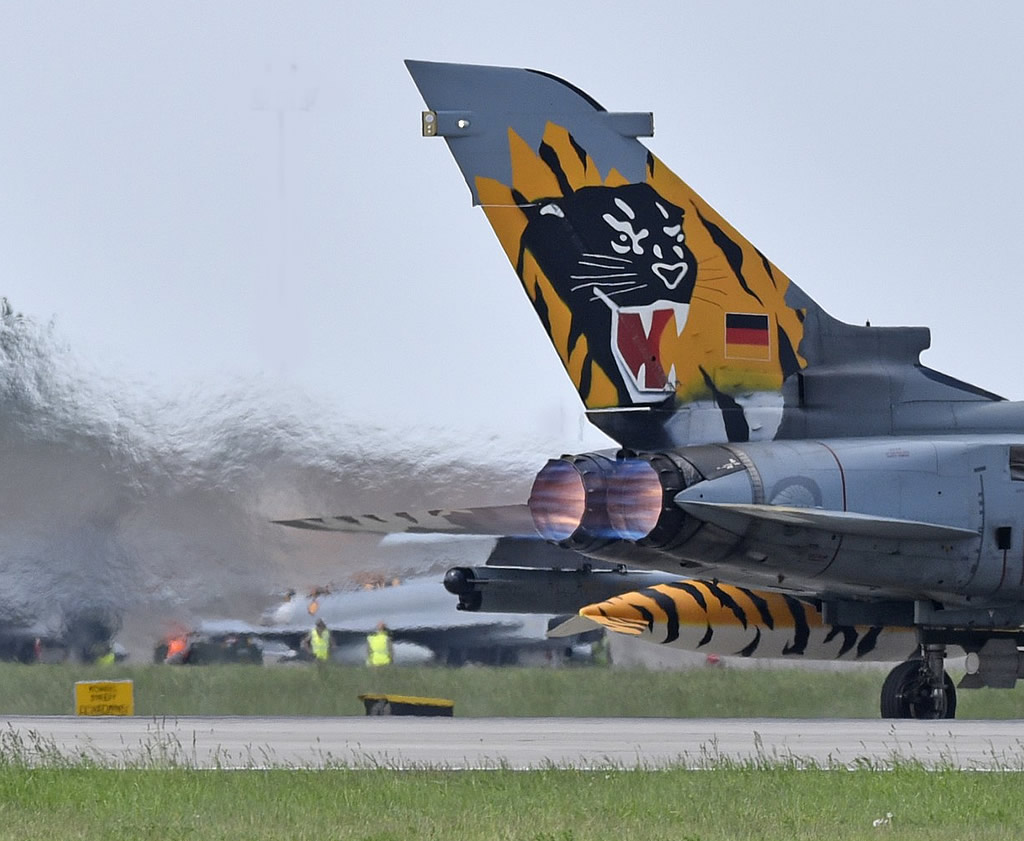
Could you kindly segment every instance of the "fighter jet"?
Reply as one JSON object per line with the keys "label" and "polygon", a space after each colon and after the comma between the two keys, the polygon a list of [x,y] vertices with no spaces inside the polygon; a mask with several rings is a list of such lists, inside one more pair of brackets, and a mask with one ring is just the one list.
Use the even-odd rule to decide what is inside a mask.
{"label": "fighter jet", "polygon": [[[596,623],[578,632],[566,631],[549,638],[546,632],[557,620],[543,609],[506,612],[490,594],[488,614],[459,611],[436,577],[417,577],[370,587],[336,590],[321,588],[305,595],[291,592],[264,612],[259,625],[231,619],[206,619],[187,629],[176,629],[155,648],[154,663],[184,664],[289,662],[307,659],[301,643],[318,619],[323,619],[331,633],[333,662],[362,665],[366,658],[366,636],[381,622],[387,625],[393,641],[394,663],[401,665],[435,663],[454,667],[467,664],[498,665],[576,661],[587,662],[591,644],[605,634]],[[623,582],[627,586],[640,586],[644,582],[634,577]],[[651,584],[664,579],[648,574]],[[591,592],[611,595],[610,588]]]}
{"label": "fighter jet", "polygon": [[[918,357],[931,343],[927,328],[856,326],[834,319],[639,141],[654,132],[651,113],[610,112],[576,86],[547,73],[531,70],[411,61],[406,64],[426,103],[421,133],[445,140],[469,187],[473,203],[481,206],[586,409],[588,419],[618,443],[616,449],[555,457],[539,471],[525,505],[377,517],[321,517],[300,521],[305,527],[528,535],[580,554],[587,562],[654,570],[808,604],[824,626],[897,632],[912,640],[913,655],[892,671],[881,689],[881,715],[896,718],[952,718],[957,693],[943,666],[949,649],[967,651],[965,687],[1012,687],[1024,669],[1024,406],[924,366]],[[655,635],[671,616],[663,604],[633,595],[632,629]],[[797,622],[777,625],[783,648],[797,646]],[[537,570],[537,587],[520,580],[521,593],[544,593],[544,570]],[[703,619],[715,634],[727,621],[711,610]],[[701,651],[703,635],[677,633]],[[725,605],[723,597],[708,587],[701,597]],[[581,604],[584,617],[601,612]]]}
{"label": "fighter jet", "polygon": [[[532,615],[495,613],[484,616],[459,612],[436,578],[418,577],[386,586],[291,597],[278,604],[263,617],[264,633],[302,631],[291,636],[297,651],[299,637],[307,633],[316,619],[323,619],[330,630],[334,647],[333,660],[363,664],[366,653],[366,635],[382,620],[393,635],[395,663],[434,662],[455,667],[468,663],[503,665],[553,658],[560,659],[568,646],[546,636],[550,618],[539,611]],[[592,632],[598,626],[592,626],[583,633]]]}

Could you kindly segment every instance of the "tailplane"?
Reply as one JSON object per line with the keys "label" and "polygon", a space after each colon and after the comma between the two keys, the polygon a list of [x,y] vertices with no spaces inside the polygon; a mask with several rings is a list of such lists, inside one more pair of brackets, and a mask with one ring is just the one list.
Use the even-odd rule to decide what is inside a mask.
{"label": "tailplane", "polygon": [[[473,194],[488,218],[593,421],[621,443],[634,448],[821,434],[875,434],[895,431],[863,428],[873,397],[892,416],[875,376],[915,366],[929,339],[925,328],[858,328],[835,321],[636,138],[654,133],[651,113],[611,113],[573,85],[547,74],[528,70],[409,61],[407,65],[430,110],[423,115],[423,134],[444,136]],[[916,397],[927,400],[988,401],[996,397],[937,374]],[[829,373],[831,385],[813,395],[828,402],[825,413],[810,413],[805,378],[816,367]],[[837,369],[852,372],[846,387],[835,387]],[[863,372],[863,361],[872,362],[873,372]],[[850,401],[850,385],[859,394]]]}

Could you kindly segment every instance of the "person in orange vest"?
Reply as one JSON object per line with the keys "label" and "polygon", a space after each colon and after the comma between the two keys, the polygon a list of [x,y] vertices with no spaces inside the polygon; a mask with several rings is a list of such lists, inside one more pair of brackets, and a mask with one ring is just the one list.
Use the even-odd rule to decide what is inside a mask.
{"label": "person in orange vest", "polygon": [[391,665],[393,661],[393,646],[390,632],[384,622],[379,622],[375,632],[367,636],[367,654],[366,665],[371,666],[384,666]]}

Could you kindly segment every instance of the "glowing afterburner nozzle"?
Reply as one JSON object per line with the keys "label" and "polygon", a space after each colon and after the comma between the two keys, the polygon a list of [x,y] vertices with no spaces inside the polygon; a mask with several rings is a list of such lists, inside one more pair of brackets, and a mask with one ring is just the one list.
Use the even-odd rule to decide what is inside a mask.
{"label": "glowing afterburner nozzle", "polygon": [[551,460],[537,475],[531,493],[528,504],[537,531],[546,539],[554,541],[567,540],[580,526],[585,512],[586,496],[583,478],[573,465],[563,460]]}
{"label": "glowing afterburner nozzle", "polygon": [[663,506],[664,493],[657,471],[646,461],[637,459],[617,463],[614,473],[607,479],[606,502],[609,523],[617,537],[629,540],[640,540],[652,532],[657,525]]}

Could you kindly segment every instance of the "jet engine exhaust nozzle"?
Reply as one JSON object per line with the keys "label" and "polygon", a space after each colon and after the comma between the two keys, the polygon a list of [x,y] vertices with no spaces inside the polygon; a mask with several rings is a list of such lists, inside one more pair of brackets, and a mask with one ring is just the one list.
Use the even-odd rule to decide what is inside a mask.
{"label": "jet engine exhaust nozzle", "polygon": [[657,472],[647,460],[631,459],[616,464],[614,472],[607,478],[606,502],[609,525],[616,536],[628,540],[639,540],[650,534],[656,527],[663,507],[664,490]]}
{"label": "jet engine exhaust nozzle", "polygon": [[586,509],[586,491],[582,475],[571,462],[561,459],[552,459],[537,473],[528,502],[528,506],[538,533],[547,540],[559,542],[569,539],[581,526]]}
{"label": "jet engine exhaust nozzle", "polygon": [[584,454],[551,460],[537,473],[528,504],[537,531],[543,538],[557,543],[619,540],[638,541],[647,537],[657,526],[666,505],[666,490],[659,470],[646,459],[633,457],[616,459],[600,454]]}

